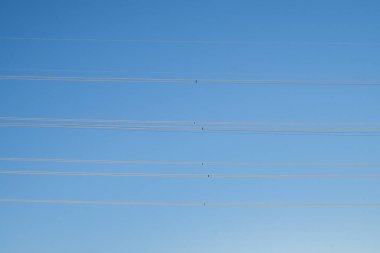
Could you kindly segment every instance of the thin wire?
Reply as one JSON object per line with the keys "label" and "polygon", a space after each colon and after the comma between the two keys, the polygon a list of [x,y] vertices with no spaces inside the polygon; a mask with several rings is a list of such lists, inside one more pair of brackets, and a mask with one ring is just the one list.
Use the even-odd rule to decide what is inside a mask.
{"label": "thin wire", "polygon": [[275,178],[284,179],[311,178],[362,178],[375,179],[380,178],[380,174],[194,174],[152,173],[137,173],[115,172],[99,172],[77,171],[30,171],[8,170],[0,170],[0,174],[7,175],[43,175],[66,176],[91,176],[114,177],[155,177],[178,178],[229,178],[242,179],[246,178],[257,179],[277,179]]}
{"label": "thin wire", "polygon": [[74,200],[48,200],[26,199],[0,198],[0,202],[7,203],[35,203],[58,204],[70,204],[91,205],[117,205],[140,206],[203,206],[226,207],[293,207],[380,207],[380,203],[270,203],[248,202],[127,202],[105,201]]}
{"label": "thin wire", "polygon": [[186,125],[203,125],[236,125],[240,126],[249,125],[279,126],[380,126],[380,122],[271,122],[247,121],[243,122],[223,121],[218,122],[216,121],[209,121],[171,120],[138,120],[116,119],[102,119],[80,118],[50,118],[40,117],[36,118],[32,117],[0,116],[0,120],[15,121],[32,121],[55,122],[67,122],[90,123],[119,123],[142,124],[160,124],[169,125],[173,124]]}
{"label": "thin wire", "polygon": [[123,70],[106,70],[108,69],[97,70],[81,69],[83,70],[77,69],[46,69],[26,68],[0,68],[0,71],[21,72],[50,72],[67,72],[88,73],[114,73],[135,74],[176,74],[175,72],[163,71],[151,71],[139,72]]}
{"label": "thin wire", "polygon": [[111,130],[134,131],[148,131],[171,132],[203,132],[226,133],[268,133],[272,134],[281,133],[296,133],[304,134],[302,133],[321,134],[350,134],[354,133],[363,135],[367,134],[380,133],[380,129],[376,128],[353,128],[349,129],[341,128],[332,128],[328,129],[324,128],[275,128],[231,127],[205,127],[195,126],[191,127],[177,126],[133,126],[111,125],[98,125],[64,124],[46,124],[24,123],[0,123],[0,127],[25,127],[48,128],[58,128],[81,129],[104,129]]}
{"label": "thin wire", "polygon": [[69,122],[90,123],[120,123],[141,124],[163,124],[167,125],[172,124],[184,124],[193,125],[197,124],[196,122],[192,121],[172,121],[150,120],[132,120],[118,119],[114,120],[112,119],[108,120],[102,119],[98,119],[76,118],[78,119],[72,118],[28,118],[22,117],[4,116],[0,116],[0,120],[22,121],[34,121],[55,122]]}
{"label": "thin wire", "polygon": [[285,44],[304,45],[353,45],[376,45],[380,44],[376,42],[345,42],[341,41],[335,42],[324,42],[306,41],[302,42],[298,41],[263,41],[241,40],[170,40],[148,39],[110,39],[88,38],[60,38],[38,37],[33,37],[11,36],[1,36],[0,40],[19,40],[42,41],[55,41],[78,42],[111,42],[134,43],[153,43],[176,44],[242,44],[240,45],[248,44],[268,44],[281,45]]}
{"label": "thin wire", "polygon": [[[140,72],[123,70],[119,69],[120,70],[112,69],[102,69],[98,70],[94,69],[65,69],[51,68],[47,69],[45,68],[41,69],[33,68],[10,68],[4,67],[0,69],[0,71],[7,72],[55,72],[90,73],[115,73],[130,74],[139,75],[146,74],[150,75],[154,74],[163,75],[190,75],[195,76],[204,75],[204,73],[183,72],[165,71],[150,71]],[[252,76],[263,75],[263,73],[247,72],[207,72],[208,75],[236,76],[241,75],[248,76]]]}
{"label": "thin wire", "polygon": [[312,163],[290,162],[213,162],[207,161],[203,162],[193,161],[149,161],[117,160],[93,160],[73,159],[51,158],[36,158],[14,157],[0,157],[0,161],[15,162],[29,162],[52,163],[75,163],[106,164],[110,165],[114,164],[135,165],[184,165],[207,166],[271,166],[276,167],[280,166],[301,167],[357,167],[361,168],[366,167],[380,167],[380,164],[372,163]]}
{"label": "thin wire", "polygon": [[163,83],[172,82],[176,83],[187,82],[195,82],[195,79],[175,78],[140,78],[118,77],[101,77],[103,78],[97,77],[72,77],[64,76],[66,77],[46,76],[0,76],[0,80],[35,80],[42,81],[40,80],[53,81],[63,81],[86,82],[121,82],[125,83],[130,82],[139,82],[156,83],[160,83],[165,82]]}
{"label": "thin wire", "polygon": [[[43,162],[66,163],[83,163],[106,164],[117,164],[140,165],[202,165],[202,162],[190,162],[182,161],[184,162],[164,161],[129,161],[123,160],[125,161],[119,160],[83,160],[63,159],[35,158],[16,158],[2,157],[1,156],[0,161],[4,161],[25,162]],[[206,165],[206,163],[203,164]]]}
{"label": "thin wire", "polygon": [[135,131],[148,131],[171,132],[197,132],[202,131],[202,128],[196,127],[186,127],[164,126],[158,126],[160,127],[152,126],[131,126],[109,125],[85,125],[75,124],[77,125],[71,124],[37,124],[15,123],[0,123],[0,127],[26,127],[49,128],[58,128],[81,129],[101,129],[112,130]]}
{"label": "thin wire", "polygon": [[339,80],[329,81],[323,80],[319,81],[303,80],[250,80],[216,79],[205,79],[183,78],[140,78],[118,77],[85,77],[39,76],[26,76],[4,75],[0,76],[0,80],[16,80],[39,81],[59,81],[76,82],[117,83],[162,83],[185,84],[229,84],[233,85],[236,84],[243,85],[241,84],[250,85],[336,85],[340,86],[355,85],[372,85],[376,86],[380,85],[380,80],[372,81]]}

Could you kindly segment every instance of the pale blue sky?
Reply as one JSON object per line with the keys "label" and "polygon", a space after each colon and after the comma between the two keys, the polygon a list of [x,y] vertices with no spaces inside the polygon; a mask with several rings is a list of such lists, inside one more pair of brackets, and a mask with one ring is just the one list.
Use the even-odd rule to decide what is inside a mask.
{"label": "pale blue sky", "polygon": [[[380,80],[380,4],[376,1],[73,1],[14,1],[0,1],[0,37],[26,37],[206,41],[249,41],[261,43],[140,43],[85,41],[40,41],[0,39],[0,74],[5,75],[92,76],[101,77],[171,77],[240,79],[361,80]],[[9,253],[30,252],[47,253],[79,252],[188,253],[192,252],[329,253],[376,253],[380,251],[380,221],[378,208],[302,208],[81,206],[1,203],[0,208],[0,251]],[[159,120],[234,121],[380,121],[380,88],[349,86],[250,86],[208,85],[186,86],[147,84],[96,84],[50,82],[4,81],[0,82],[0,116]],[[297,162],[341,163],[380,163],[379,137],[338,136],[250,135],[192,133],[127,132],[72,129],[0,128],[0,157],[35,157],[81,159],[199,161]],[[0,198],[63,199],[125,201],[257,202],[380,203],[380,184],[376,179],[282,180],[107,178],[0,175]],[[269,168],[145,166],[62,164],[29,164],[1,162],[0,169],[82,170],[148,172],[233,173],[377,173],[378,168]]]}

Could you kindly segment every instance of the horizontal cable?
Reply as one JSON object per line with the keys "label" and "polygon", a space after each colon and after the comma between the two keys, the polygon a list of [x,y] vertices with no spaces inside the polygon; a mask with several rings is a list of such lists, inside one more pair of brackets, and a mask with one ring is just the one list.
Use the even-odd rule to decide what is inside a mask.
{"label": "horizontal cable", "polygon": [[9,127],[31,127],[54,128],[73,128],[96,129],[109,129],[131,131],[143,130],[162,131],[197,131],[202,130],[202,128],[196,127],[187,127],[165,126],[134,126],[112,125],[96,125],[74,124],[46,124],[26,123],[0,123],[0,126]]}
{"label": "horizontal cable", "polygon": [[177,125],[236,125],[240,126],[249,125],[288,126],[320,126],[318,125],[325,126],[380,126],[380,122],[271,122],[249,121],[240,122],[236,121],[201,121],[179,120],[140,120],[118,119],[102,119],[80,118],[61,118],[31,117],[0,116],[0,120],[7,121],[29,121],[52,122],[67,122],[90,123],[117,123],[140,124],[150,124]]}
{"label": "horizontal cable", "polygon": [[0,80],[14,80],[37,81],[55,81],[78,82],[108,83],[162,83],[185,84],[233,84],[260,85],[336,85],[340,86],[351,85],[380,85],[380,80],[371,81],[349,80],[323,80],[319,81],[305,80],[256,80],[252,79],[250,80],[216,79],[206,79],[184,78],[140,78],[118,77],[83,77],[53,76],[25,76],[5,75],[1,75]]}
{"label": "horizontal cable", "polygon": [[253,133],[262,134],[266,133],[273,134],[282,133],[305,134],[359,134],[363,135],[368,134],[376,134],[380,133],[380,128],[285,128],[241,127],[233,127],[191,126],[193,127],[185,126],[135,126],[113,125],[99,125],[77,124],[48,124],[26,123],[10,123],[0,123],[0,127],[23,127],[46,128],[57,128],[80,129],[97,129],[110,130],[133,131],[147,131],[170,132],[198,132],[231,133],[247,133],[245,134]]}
{"label": "horizontal cable", "polygon": [[[200,72],[196,73],[197,72],[186,72],[164,71],[145,71],[143,72],[130,70],[112,69],[70,69],[48,68],[39,69],[37,68],[8,68],[4,67],[0,68],[0,72],[35,72],[39,73],[44,72],[52,73],[56,72],[65,73],[92,73],[96,74],[113,73],[133,75],[154,75],[152,74],[161,75],[182,75],[201,76],[205,75]],[[208,72],[207,75],[217,76],[215,75],[222,76],[235,76],[239,75],[248,76],[258,75],[258,74],[262,75],[264,73],[246,72],[228,72],[222,71],[224,72]]]}
{"label": "horizontal cable", "polygon": [[380,164],[372,163],[315,163],[293,162],[216,162],[206,161],[202,162],[196,161],[156,161],[116,160],[96,160],[74,159],[50,158],[36,158],[14,157],[0,157],[0,161],[15,162],[30,162],[53,163],[75,163],[106,164],[110,165],[114,164],[127,165],[183,165],[206,166],[271,166],[276,167],[280,166],[303,167],[360,167],[358,168],[367,167],[379,167],[380,169]]}
{"label": "horizontal cable", "polygon": [[196,81],[195,79],[175,78],[139,78],[117,77],[106,77],[102,78],[96,77],[70,77],[36,76],[0,76],[0,80],[25,80],[34,81],[32,80],[41,81],[62,81],[85,82],[118,82],[127,83],[132,82],[155,83],[166,83],[170,82],[179,83],[191,83]]}
{"label": "horizontal cable", "polygon": [[43,175],[66,176],[94,176],[117,177],[156,177],[179,178],[234,178],[238,179],[248,178],[255,179],[255,178],[262,179],[269,178],[267,179],[276,178],[284,179],[291,178],[289,179],[300,178],[380,178],[380,174],[193,174],[153,173],[137,173],[115,172],[96,172],[80,171],[82,172],[74,171],[30,171],[8,170],[0,170],[0,174],[13,175]]}
{"label": "horizontal cable", "polygon": [[[116,119],[100,119],[78,118],[45,118],[41,117],[37,118],[33,118],[6,116],[0,116],[0,120],[13,121],[29,121],[52,122],[66,122],[89,123],[117,123],[140,124],[151,124],[156,125],[154,124],[175,125],[177,124],[182,125],[192,125],[199,124],[202,122],[188,121],[178,121],[150,120],[138,120]],[[218,124],[218,122],[215,123]],[[380,121],[379,124],[380,126]]]}
{"label": "horizontal cable", "polygon": [[108,201],[74,200],[57,200],[23,199],[16,199],[0,198],[0,202],[5,203],[35,203],[58,204],[70,204],[93,205],[119,205],[142,206],[203,206],[238,207],[280,207],[380,207],[380,203],[270,203],[248,202],[128,202]]}
{"label": "horizontal cable", "polygon": [[0,40],[39,41],[50,41],[73,42],[105,42],[128,43],[147,43],[170,44],[228,44],[247,45],[251,44],[255,45],[259,44],[268,45],[364,45],[379,45],[380,43],[376,42],[363,42],[341,41],[275,41],[268,41],[246,40],[174,40],[166,39],[162,40],[158,39],[129,39],[91,38],[69,38],[55,37],[57,38],[49,37],[33,37],[11,36],[1,36]]}
{"label": "horizontal cable", "polygon": [[[31,68],[0,68],[0,71],[5,72],[58,72],[66,72],[87,73],[109,73],[130,74],[134,74],[136,75],[145,74],[149,75],[154,74],[162,75],[177,74],[176,72],[162,71],[150,71],[140,72],[123,70],[109,69],[97,69],[99,70],[93,69],[59,69],[55,68],[49,69],[43,68],[45,69]],[[219,74],[223,74],[221,73],[216,73]]]}

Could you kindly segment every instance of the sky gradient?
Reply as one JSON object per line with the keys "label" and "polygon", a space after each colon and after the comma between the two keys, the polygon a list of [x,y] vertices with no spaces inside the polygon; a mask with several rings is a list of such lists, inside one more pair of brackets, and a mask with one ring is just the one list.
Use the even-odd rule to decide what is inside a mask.
{"label": "sky gradient", "polygon": [[[190,78],[284,80],[380,80],[380,5],[377,1],[119,1],[25,1],[0,1],[0,75]],[[379,208],[305,207],[194,207],[100,206],[0,203],[0,251],[10,253],[28,252],[49,253],[83,252],[184,253],[201,252],[320,253],[376,253],[380,251],[380,225]],[[0,116],[153,120],[301,122],[380,122],[380,86],[220,85],[207,85],[82,83],[53,81],[14,81],[0,80]],[[152,132],[132,132],[97,130],[0,127],[0,157],[170,161],[365,163],[380,163],[379,136],[278,135]],[[380,203],[380,185],[378,179],[211,179],[75,177],[11,175],[0,175],[0,198],[119,201],[310,203]],[[1,162],[0,170],[36,170],[238,174],[243,173],[378,173],[380,168],[280,167],[185,166],[144,166]],[[27,40],[10,38],[91,39],[87,40]],[[137,40],[132,42],[106,40]]]}

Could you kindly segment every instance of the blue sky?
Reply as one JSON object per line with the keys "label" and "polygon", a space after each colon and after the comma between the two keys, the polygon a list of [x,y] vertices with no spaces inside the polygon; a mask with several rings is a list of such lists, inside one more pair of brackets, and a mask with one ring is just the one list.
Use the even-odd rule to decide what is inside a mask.
{"label": "blue sky", "polygon": [[[99,39],[125,39],[171,41],[214,41],[219,43],[169,43],[81,41],[21,40],[0,39],[0,75],[32,75],[55,76],[189,78],[323,80],[380,80],[380,19],[378,12],[380,5],[377,1],[98,1],[14,1],[0,1],[0,37],[82,38]],[[269,253],[281,252],[370,253],[380,252],[380,221],[378,208],[222,207],[186,207],[94,206],[0,203],[0,251],[9,253],[24,252],[111,252],[166,252],[256,252]],[[380,122],[380,88],[367,86],[267,86],[120,84],[98,84],[0,80],[0,116],[116,119],[222,121]],[[68,129],[4,128],[0,129],[0,157],[36,157],[78,159],[257,162],[376,163],[380,163],[379,136],[242,135],[236,134],[133,132]],[[379,203],[380,185],[376,179],[305,179],[290,180],[214,179],[109,178],[0,175],[0,198],[103,200],[108,201],[264,202]],[[376,173],[378,168],[260,168],[221,166],[204,167],[99,165],[1,162],[0,169],[40,170],[217,173]],[[229,41],[241,41],[254,43],[222,43]]]}

